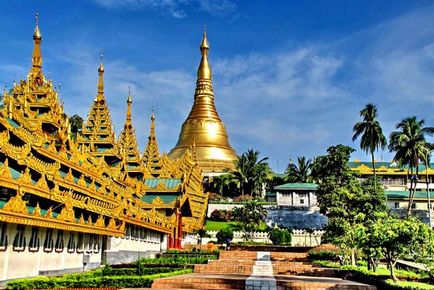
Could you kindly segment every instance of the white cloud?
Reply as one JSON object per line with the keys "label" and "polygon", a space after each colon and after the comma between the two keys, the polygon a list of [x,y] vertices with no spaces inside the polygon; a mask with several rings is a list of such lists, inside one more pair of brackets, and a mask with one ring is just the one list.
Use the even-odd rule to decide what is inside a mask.
{"label": "white cloud", "polygon": [[236,3],[230,0],[92,0],[97,4],[108,9],[118,9],[120,8],[132,10],[139,9],[153,9],[161,11],[162,15],[167,15],[176,18],[183,18],[187,17],[186,8],[190,6],[193,7],[198,7],[198,9],[216,16],[226,16],[232,13],[236,10]]}

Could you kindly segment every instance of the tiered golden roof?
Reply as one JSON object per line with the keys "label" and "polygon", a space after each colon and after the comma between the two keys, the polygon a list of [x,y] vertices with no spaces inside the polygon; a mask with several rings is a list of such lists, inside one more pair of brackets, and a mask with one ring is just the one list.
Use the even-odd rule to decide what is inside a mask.
{"label": "tiered golden roof", "polygon": [[118,144],[123,160],[124,171],[128,174],[128,177],[137,178],[141,179],[143,176],[143,169],[141,165],[140,153],[138,147],[134,128],[132,122],[132,112],[131,114],[132,100],[131,92],[129,89],[129,93],[127,99],[127,107],[126,118],[124,126],[119,138]]}
{"label": "tiered golden roof", "polygon": [[205,31],[200,47],[202,58],[197,73],[197,80],[193,107],[188,117],[182,126],[178,141],[176,145],[169,154],[173,158],[179,158],[187,150],[195,146],[195,152],[197,161],[205,174],[215,172],[222,172],[226,169],[234,169],[234,161],[238,158],[235,152],[230,145],[225,126],[217,112],[214,101],[214,94],[212,84],[212,74],[208,59],[209,49],[209,44]]}
{"label": "tiered golden roof", "polygon": [[110,165],[117,165],[121,159],[119,149],[116,143],[115,134],[112,123],[104,92],[104,69],[101,55],[101,62],[98,71],[99,75],[97,89],[97,94],[91,107],[87,120],[83,126],[81,134],[78,136],[77,140],[80,147],[80,150],[88,152],[96,157],[103,157],[105,162]]}
{"label": "tiered golden roof", "polygon": [[190,231],[202,227],[206,211],[207,195],[203,193],[201,172],[188,150],[178,161],[172,161],[165,155],[159,157],[161,166],[170,174],[169,178],[155,178],[151,176],[129,176],[128,166],[121,166],[140,161],[131,119],[131,96],[127,102],[127,117],[120,143],[125,156],[119,153],[104,95],[103,75],[104,71],[102,63],[99,68],[98,92],[83,130],[83,135],[78,137],[78,143],[71,139],[68,120],[59,101],[51,81],[45,79],[42,69],[41,41],[42,37],[37,24],[34,35],[34,47],[32,59],[32,67],[26,80],[20,81],[11,91],[4,94],[4,106],[0,108],[0,188],[0,221],[114,236],[124,236],[126,223],[136,225],[172,235],[178,226],[177,217],[181,213],[190,216],[182,220],[184,231]]}

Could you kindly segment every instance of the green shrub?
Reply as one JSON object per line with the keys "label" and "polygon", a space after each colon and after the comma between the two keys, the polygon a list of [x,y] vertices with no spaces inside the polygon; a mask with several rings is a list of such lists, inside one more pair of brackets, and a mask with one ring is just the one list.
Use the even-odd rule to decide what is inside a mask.
{"label": "green shrub", "polygon": [[142,276],[101,276],[81,275],[77,274],[73,275],[67,275],[59,277],[42,277],[22,279],[11,281],[7,283],[7,289],[42,289],[65,288],[139,288],[150,287],[152,283],[155,279],[177,275],[192,273],[192,269],[187,269],[183,270],[180,270],[164,273]]}
{"label": "green shrub", "polygon": [[310,260],[327,260],[334,261],[339,260],[339,252],[331,250],[311,250],[309,251],[308,252],[308,256]]}
{"label": "green shrub", "polygon": [[274,228],[269,233],[269,237],[273,244],[274,245],[290,245],[291,243],[291,238],[292,240],[291,234],[288,230],[284,229]]}
{"label": "green shrub", "polygon": [[223,228],[217,232],[216,237],[218,241],[218,243],[227,243],[233,239],[233,231],[229,228]]}

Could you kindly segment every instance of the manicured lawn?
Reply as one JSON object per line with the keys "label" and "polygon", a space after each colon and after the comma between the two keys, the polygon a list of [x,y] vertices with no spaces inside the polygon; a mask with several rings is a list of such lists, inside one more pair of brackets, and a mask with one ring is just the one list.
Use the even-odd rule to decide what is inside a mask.
{"label": "manicured lawn", "polygon": [[[239,222],[231,221],[227,222],[217,221],[213,221],[207,220],[205,226],[205,230],[210,231],[218,231],[221,229],[228,227],[233,231],[242,231],[241,226],[237,223]],[[258,230],[263,231],[265,231],[266,227],[266,223],[261,223],[259,226]]]}
{"label": "manicured lawn", "polygon": [[215,221],[211,221],[207,220],[205,226],[205,230],[210,231],[218,231],[221,229],[228,227],[235,231],[241,230],[240,226],[239,226],[238,222],[230,221],[231,222]]}

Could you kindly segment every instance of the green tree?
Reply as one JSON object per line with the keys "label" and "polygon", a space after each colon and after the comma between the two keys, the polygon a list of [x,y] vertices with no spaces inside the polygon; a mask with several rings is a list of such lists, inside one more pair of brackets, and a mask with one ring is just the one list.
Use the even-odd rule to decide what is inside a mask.
{"label": "green tree", "polygon": [[233,185],[238,185],[232,174],[227,173],[219,176],[214,177],[212,183],[213,189],[217,191],[219,194],[223,196],[225,192],[229,190],[235,186]]}
{"label": "green tree", "polygon": [[218,243],[230,243],[230,242],[233,238],[233,231],[229,228],[227,227],[222,229],[217,232],[216,237],[218,241]]}
{"label": "green tree", "polygon": [[362,184],[358,181],[357,176],[348,166],[350,155],[355,150],[350,147],[342,145],[329,147],[327,155],[316,158],[312,169],[312,175],[314,179],[319,185],[317,191],[317,196],[321,213],[325,214],[328,218],[326,238],[344,249],[346,256],[351,256],[351,263],[355,266],[355,254],[357,249],[360,248],[360,233],[363,232],[363,227],[373,219],[375,213],[386,210],[384,189],[376,190],[374,186],[375,179],[369,179]]}
{"label": "green tree", "polygon": [[197,235],[199,237],[198,242],[200,246],[200,250],[202,247],[202,242],[203,238],[208,237],[210,236],[208,235],[206,230],[204,229],[198,229],[193,232],[193,233]]}
{"label": "green tree", "polygon": [[269,239],[272,241],[273,245],[290,245],[292,237],[291,236],[291,232],[286,229],[273,228],[268,234],[269,235]]}
{"label": "green tree", "polygon": [[241,227],[245,234],[250,233],[250,237],[252,236],[252,232],[256,230],[260,224],[264,221],[267,215],[267,212],[262,205],[259,204],[255,201],[248,201],[243,207],[235,208],[233,211],[233,216],[236,221],[240,223]]}
{"label": "green tree", "polygon": [[75,140],[76,140],[78,134],[81,133],[83,122],[84,122],[82,117],[76,114],[75,114],[69,118],[69,120],[71,131],[72,139]]}
{"label": "green tree", "polygon": [[402,220],[395,217],[387,213],[380,213],[375,223],[372,224],[367,232],[367,236],[366,238],[370,240],[373,247],[380,249],[388,264],[391,277],[396,283],[397,279],[395,272],[395,267],[397,260],[405,255],[410,254],[414,251],[419,251],[414,246],[423,243],[428,239],[429,232],[426,225],[414,218],[409,218]]}
{"label": "green tree", "polygon": [[265,157],[261,159],[259,157],[260,152],[252,149],[251,149],[239,156],[235,163],[235,170],[232,174],[235,181],[239,184],[240,188],[241,195],[247,194],[252,195],[256,190],[257,192],[266,181],[270,170],[267,161],[269,157]]}
{"label": "green tree", "polygon": [[376,173],[374,153],[379,149],[385,149],[387,145],[387,140],[383,134],[382,129],[378,120],[377,119],[377,109],[375,105],[371,103],[369,103],[360,111],[360,115],[364,120],[356,123],[353,128],[354,136],[353,134],[352,140],[355,141],[360,135],[360,148],[368,154],[369,153],[371,154],[371,158],[374,175],[375,186],[376,188]]}
{"label": "green tree", "polygon": [[300,182],[304,183],[306,182],[310,182],[312,178],[311,177],[310,175],[312,167],[312,160],[310,159],[306,159],[306,157],[302,156],[303,157],[298,157],[298,164],[296,165],[291,162],[289,163],[285,172],[287,175],[287,180],[290,182]]}
{"label": "green tree", "polygon": [[427,144],[425,136],[428,135],[433,135],[434,131],[434,127],[424,127],[425,122],[423,119],[418,121],[415,116],[404,119],[396,125],[397,131],[393,131],[390,136],[389,148],[390,152],[395,152],[394,161],[401,165],[409,165],[411,178],[410,179],[410,187],[409,200],[407,212],[407,216],[410,216],[412,212],[412,206],[414,199],[415,190],[417,185],[417,179],[420,161],[424,160],[427,150]]}

